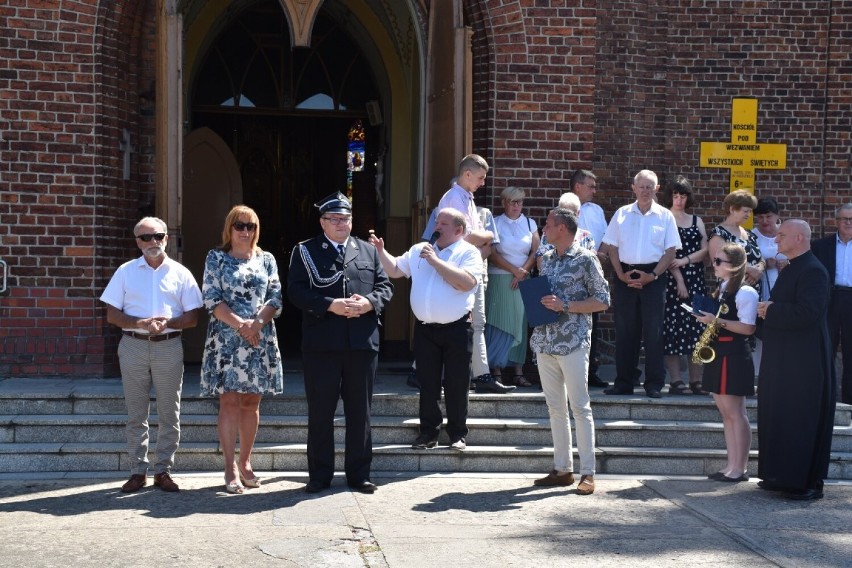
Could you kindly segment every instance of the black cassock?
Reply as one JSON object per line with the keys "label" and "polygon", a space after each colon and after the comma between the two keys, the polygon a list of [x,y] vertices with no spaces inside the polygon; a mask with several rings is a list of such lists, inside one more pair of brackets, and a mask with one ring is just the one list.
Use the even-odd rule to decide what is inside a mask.
{"label": "black cassock", "polygon": [[822,489],[822,480],[827,476],[835,406],[834,377],[827,324],[827,312],[830,295],[830,282],[826,269],[809,250],[793,260],[780,274],[771,292],[771,305],[762,324],[763,352],[759,374],[758,407],[759,462],[757,475],[769,484],[790,489]]}

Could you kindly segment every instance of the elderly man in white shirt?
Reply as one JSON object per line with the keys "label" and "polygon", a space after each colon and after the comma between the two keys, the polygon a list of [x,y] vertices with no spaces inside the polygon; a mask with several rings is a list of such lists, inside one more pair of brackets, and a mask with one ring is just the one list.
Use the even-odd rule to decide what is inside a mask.
{"label": "elderly man in white shirt", "polygon": [[650,398],[660,398],[665,381],[663,342],[663,325],[667,270],[681,244],[675,219],[670,211],[656,203],[655,196],[659,188],[658,179],[655,173],[649,170],[641,170],[634,178],[632,187],[637,201],[618,209],[611,219],[603,240],[606,245],[616,278],[612,303],[615,313],[616,341],[616,378],[613,386],[605,390],[605,395],[632,394],[635,382],[641,374],[638,365],[641,343],[645,344],[645,391]]}
{"label": "elderly man in white shirt", "polygon": [[413,449],[428,449],[436,446],[443,418],[440,406],[442,375],[447,415],[447,429],[451,448],[462,451],[466,448],[469,378],[472,333],[470,316],[474,305],[474,294],[482,276],[482,260],[478,249],[464,240],[466,222],[465,217],[455,209],[447,208],[439,212],[435,228],[439,236],[433,246],[428,242],[416,244],[400,257],[394,257],[386,251],[383,239],[371,234],[370,241],[377,248],[382,266],[391,278],[409,277],[412,281],[410,297],[411,307],[416,319],[414,339],[415,360],[421,385],[419,408],[420,432],[413,444]]}
{"label": "elderly man in white shirt", "polygon": [[127,493],[135,492],[147,485],[150,393],[152,385],[156,391],[158,429],[154,485],[167,492],[176,492],[180,489],[170,476],[180,436],[179,416],[184,363],[184,354],[180,330],[195,327],[202,302],[201,292],[190,270],[167,256],[168,230],[164,221],[154,217],[145,217],[136,224],[132,233],[143,256],[120,265],[100,298],[107,306],[107,321],[123,330],[118,351],[125,400],[128,412],[126,433],[131,475],[120,491]]}

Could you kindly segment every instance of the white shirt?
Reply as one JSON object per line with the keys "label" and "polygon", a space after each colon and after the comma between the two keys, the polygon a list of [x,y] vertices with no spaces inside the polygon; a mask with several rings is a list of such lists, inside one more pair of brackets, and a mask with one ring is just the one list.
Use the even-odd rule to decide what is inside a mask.
{"label": "white shirt", "polygon": [[607,228],[607,224],[603,209],[598,205],[592,202],[586,202],[581,205],[578,221],[578,228],[587,230],[591,234],[598,250],[603,242],[603,238]]}
{"label": "white shirt", "polygon": [[652,201],[649,211],[644,214],[640,211],[637,202],[619,208],[613,216],[607,228],[602,242],[618,247],[619,258],[622,263],[635,265],[657,263],[668,248],[682,248],[675,218],[669,210]]}
{"label": "white shirt", "polygon": [[835,268],[834,285],[841,286],[852,287],[852,240],[844,244],[838,234],[836,237],[835,259],[836,263]]}
{"label": "white shirt", "polygon": [[[532,233],[538,230],[536,223],[522,214],[515,220],[509,218],[504,214],[495,218],[495,224],[498,232],[502,238],[496,249],[508,263],[514,266],[522,266],[529,256],[532,244]],[[510,274],[509,272],[496,266],[492,263],[488,268],[488,274]]]}
{"label": "white shirt", "polygon": [[[786,256],[778,252],[777,244],[774,237],[770,237],[764,236],[756,227],[752,231],[756,237],[757,242],[763,260],[773,258],[777,260],[787,260]],[[774,285],[779,273],[777,267],[771,268],[766,267],[764,271],[762,279],[761,294],[761,300],[768,300],[771,290]]]}
{"label": "white shirt", "polygon": [[467,225],[466,234],[476,231],[484,230],[479,216],[477,212],[472,193],[467,191],[455,182],[452,187],[443,195],[437,206],[438,211],[445,208],[451,208],[455,209],[463,214],[466,220]]}
{"label": "white shirt", "polygon": [[[750,286],[742,284],[735,297],[735,303],[737,311],[737,317],[739,322],[749,325],[755,325],[757,317],[757,305],[759,300],[757,291]],[[721,289],[724,290],[728,282],[726,281],[721,284]]]}
{"label": "white shirt", "polygon": [[451,323],[460,319],[473,309],[475,292],[482,275],[482,258],[477,248],[462,239],[445,248],[436,252],[440,259],[471,274],[478,283],[469,291],[457,290],[447,283],[429,263],[421,259],[419,255],[425,243],[418,243],[397,259],[397,266],[412,282],[410,297],[411,308],[416,318],[422,322],[431,323]]}
{"label": "white shirt", "polygon": [[[118,268],[99,299],[133,317],[141,318],[158,317],[175,318],[186,312],[199,308],[203,305],[201,292],[191,272],[181,264],[167,257],[156,270],[149,265],[143,256],[125,263]],[[145,331],[131,328],[127,330],[143,333]],[[162,333],[167,333],[174,330],[167,327]]]}

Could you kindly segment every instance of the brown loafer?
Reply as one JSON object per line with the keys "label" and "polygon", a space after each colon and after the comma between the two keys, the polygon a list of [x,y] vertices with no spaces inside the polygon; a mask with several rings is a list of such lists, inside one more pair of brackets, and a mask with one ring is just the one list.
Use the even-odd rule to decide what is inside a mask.
{"label": "brown loafer", "polygon": [[154,485],[159,487],[162,490],[168,492],[178,492],[179,488],[177,484],[173,481],[168,472],[162,472],[154,476]]}
{"label": "brown loafer", "polygon": [[560,475],[556,470],[552,470],[547,476],[534,481],[534,485],[539,486],[569,486],[573,485],[574,481],[573,473],[569,472]]}
{"label": "brown loafer", "polygon": [[124,483],[121,488],[121,492],[127,493],[131,493],[135,492],[139,490],[143,487],[147,485],[147,476],[144,474],[132,474],[127,482]]}
{"label": "brown loafer", "polygon": [[582,475],[579,483],[577,489],[577,493],[580,495],[589,495],[594,493],[595,488],[595,484],[594,479],[592,475]]}

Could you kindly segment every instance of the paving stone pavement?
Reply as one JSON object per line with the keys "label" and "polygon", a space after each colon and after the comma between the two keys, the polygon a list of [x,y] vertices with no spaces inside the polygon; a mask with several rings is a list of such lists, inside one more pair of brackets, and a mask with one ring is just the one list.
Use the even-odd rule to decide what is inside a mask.
{"label": "paving stone pavement", "polygon": [[342,479],[336,478],[331,490],[314,496],[303,493],[303,473],[257,472],[264,477],[264,486],[241,495],[226,495],[221,477],[209,474],[174,474],[182,490],[170,495],[150,485],[134,495],[118,491],[123,479],[110,474],[47,474],[24,480],[13,474],[0,474],[0,567],[114,567],[168,565],[178,567],[246,566],[305,567],[537,567],[678,567],[689,566],[804,567],[849,566],[852,548],[852,484],[829,484],[824,500],[799,504],[758,489],[755,483],[726,484],[695,478],[646,478],[598,476],[596,494],[579,497],[573,488],[537,488],[531,482],[537,476],[516,474],[373,474],[380,488],[373,496],[350,492]]}

